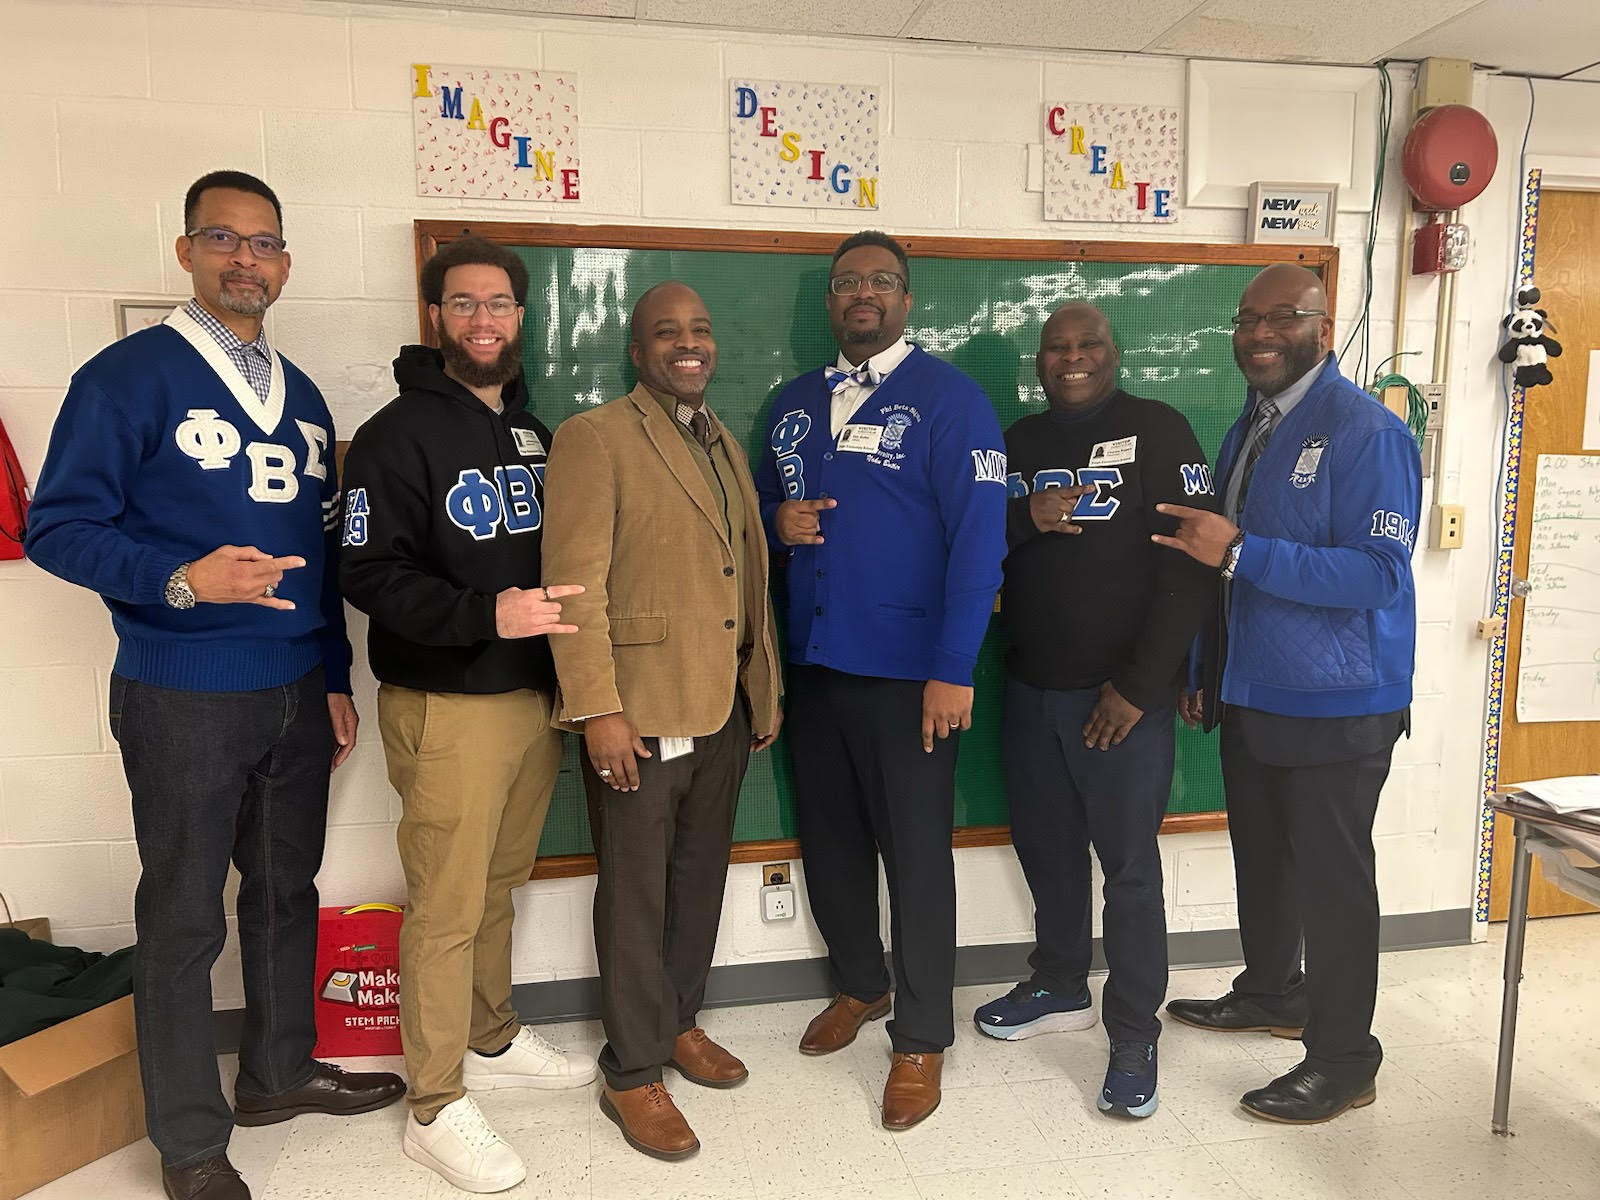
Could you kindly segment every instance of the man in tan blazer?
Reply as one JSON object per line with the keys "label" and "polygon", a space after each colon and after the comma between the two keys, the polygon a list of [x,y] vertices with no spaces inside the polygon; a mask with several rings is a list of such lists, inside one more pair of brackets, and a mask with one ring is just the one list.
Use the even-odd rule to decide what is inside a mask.
{"label": "man in tan blazer", "polygon": [[606,1043],[599,1060],[606,1079],[599,1104],[635,1149],[664,1160],[688,1157],[700,1144],[663,1085],[664,1065],[704,1087],[732,1087],[745,1080],[745,1066],[696,1025],[717,935],[737,799],[750,752],[771,745],[780,725],[778,660],[768,590],[768,560],[758,501],[745,451],[703,402],[717,362],[710,317],[698,294],[679,282],[665,282],[647,291],[634,308],[629,352],[640,381],[630,394],[567,420],[554,437],[547,466],[544,568],[548,577],[583,585],[584,593],[564,600],[564,619],[579,629],[555,646],[560,723],[584,734],[583,772],[599,872],[594,918]]}

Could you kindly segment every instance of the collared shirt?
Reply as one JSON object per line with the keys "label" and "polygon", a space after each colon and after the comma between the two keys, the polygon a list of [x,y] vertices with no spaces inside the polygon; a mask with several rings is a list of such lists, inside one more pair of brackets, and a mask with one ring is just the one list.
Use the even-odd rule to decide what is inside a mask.
{"label": "collared shirt", "polygon": [[[876,389],[877,385],[850,380],[832,394],[830,416],[831,436],[836,439],[855,413]],[[868,364],[882,377],[886,377],[910,354],[912,347],[902,336],[894,344],[868,359],[865,364],[852,364],[841,351],[835,364],[840,371],[853,372]]]}
{"label": "collared shirt", "polygon": [[208,332],[228,356],[263,403],[268,400],[271,384],[271,357],[263,329],[252,342],[246,343],[227,326],[212,315],[195,299],[190,299],[184,310]]}
{"label": "collared shirt", "polygon": [[[1326,356],[1314,366],[1277,395],[1269,398],[1277,410],[1277,417],[1273,423],[1274,430],[1297,404],[1305,397],[1327,363]],[[1238,521],[1239,493],[1241,489],[1243,472],[1247,464],[1247,454],[1241,451],[1236,457],[1223,493],[1223,513],[1233,521]],[[1253,397],[1252,414],[1261,403],[1263,397],[1257,392],[1252,392]],[[1265,449],[1265,442],[1260,449]]]}
{"label": "collared shirt", "polygon": [[703,446],[693,431],[691,422],[695,414],[704,411],[709,419],[709,408],[689,404],[671,396],[656,392],[646,386],[647,390],[677,427],[708,486],[713,501],[721,509],[735,562],[736,579],[739,583],[737,619],[741,651],[750,641],[751,635],[744,582],[748,568],[747,531],[747,513],[726,442],[714,424],[709,424],[709,447]]}

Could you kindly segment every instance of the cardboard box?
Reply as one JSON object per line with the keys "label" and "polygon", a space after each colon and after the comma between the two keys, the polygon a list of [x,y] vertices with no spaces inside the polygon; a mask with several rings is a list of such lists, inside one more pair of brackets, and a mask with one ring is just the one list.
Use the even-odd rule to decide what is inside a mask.
{"label": "cardboard box", "polygon": [[125,997],[0,1048],[0,1200],[11,1200],[145,1136],[146,1128],[136,1046],[132,997]]}
{"label": "cardboard box", "polygon": [[46,942],[51,942],[51,929],[49,919],[45,917],[39,917],[0,922],[0,929],[16,929],[33,939]]}

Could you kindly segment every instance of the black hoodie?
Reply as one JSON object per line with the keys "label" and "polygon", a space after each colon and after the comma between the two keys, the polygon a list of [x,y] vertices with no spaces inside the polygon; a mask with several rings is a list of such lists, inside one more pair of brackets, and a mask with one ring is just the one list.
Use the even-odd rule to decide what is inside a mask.
{"label": "black hoodie", "polygon": [[550,431],[527,411],[528,395],[521,375],[503,388],[504,413],[496,414],[464,386],[444,374],[441,352],[427,346],[406,346],[393,364],[399,395],[357,429],[344,464],[344,528],[339,579],[346,599],[371,617],[368,642],[371,667],[380,681],[421,690],[463,693],[499,693],[524,688],[554,691],[555,673],[546,637],[500,639],[496,630],[496,597],[504,588],[540,586],[544,472]]}

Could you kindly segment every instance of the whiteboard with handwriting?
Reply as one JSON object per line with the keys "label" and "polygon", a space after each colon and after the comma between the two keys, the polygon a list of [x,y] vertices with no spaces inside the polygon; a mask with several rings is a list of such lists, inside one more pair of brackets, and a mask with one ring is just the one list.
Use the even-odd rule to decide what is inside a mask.
{"label": "whiteboard with handwriting", "polygon": [[1523,722],[1600,720],[1600,456],[1542,455],[1538,456],[1528,579],[1532,590],[1526,598],[1517,694],[1517,719]]}

